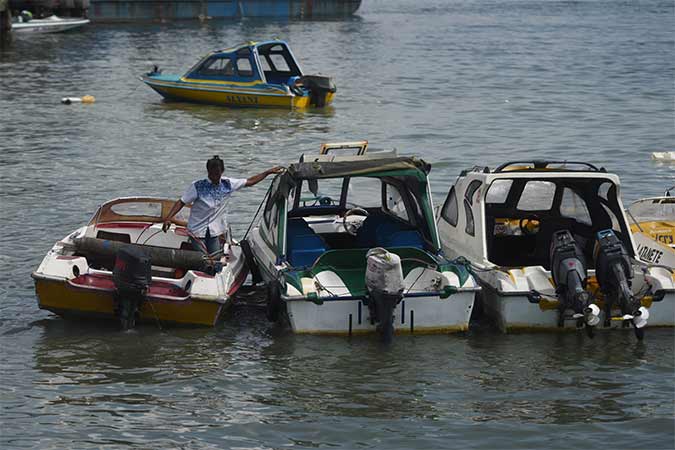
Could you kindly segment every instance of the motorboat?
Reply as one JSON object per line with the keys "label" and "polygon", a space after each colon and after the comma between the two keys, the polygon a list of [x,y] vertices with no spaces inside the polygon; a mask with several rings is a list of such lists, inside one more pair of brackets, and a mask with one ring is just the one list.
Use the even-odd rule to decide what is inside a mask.
{"label": "motorboat", "polygon": [[12,23],[12,31],[19,34],[30,33],[49,33],[62,32],[88,24],[91,20],[84,18],[66,18],[53,15],[42,19],[34,19],[26,20],[19,16],[20,20]]}
{"label": "motorboat", "polygon": [[324,144],[319,154],[304,156],[273,180],[259,219],[242,244],[256,264],[260,278],[267,283],[267,314],[269,319],[287,325],[296,333],[347,335],[378,332],[384,341],[389,341],[395,333],[446,333],[467,330],[476,292],[480,289],[465,266],[448,261],[442,252],[435,223],[428,177],[430,165],[418,158],[398,156],[396,152],[367,152],[367,141]]}
{"label": "motorboat", "polygon": [[129,197],[114,199],[100,206],[87,225],[76,230],[54,244],[32,276],[35,281],[39,307],[65,317],[96,317],[118,320],[124,329],[134,327],[137,321],[146,322],[212,326],[231,303],[234,294],[244,281],[248,273],[240,246],[229,235],[224,239],[222,251],[213,254],[194,249],[189,240],[190,232],[186,229],[188,206],[172,219],[172,226],[164,233],[162,225],[175,200],[146,197]]}
{"label": "motorboat", "polygon": [[630,225],[634,240],[637,246],[637,253],[640,259],[648,263],[665,265],[675,270],[675,197],[670,194],[675,191],[675,186],[665,191],[663,196],[646,198],[635,201],[627,208],[627,215],[630,221]]}
{"label": "motorboat", "polygon": [[172,75],[164,74],[156,67],[140,79],[168,100],[172,100],[240,107],[278,107],[293,108],[322,107],[331,103],[337,89],[331,78],[318,75],[305,75],[287,43],[279,40],[261,42],[248,42],[228,49],[213,51],[205,56],[183,75]]}
{"label": "motorboat", "polygon": [[672,270],[666,267],[639,261],[635,242],[621,202],[619,176],[584,162],[526,161],[506,163],[494,169],[479,167],[461,172],[436,216],[443,249],[449,257],[466,257],[478,282],[483,288],[480,297],[481,310],[504,332],[523,330],[549,330],[584,327],[591,337],[595,327],[633,327],[639,340],[643,338],[645,326],[675,326],[675,281]]}
{"label": "motorboat", "polygon": [[651,157],[654,160],[661,162],[675,162],[675,151],[667,151],[665,152],[652,152]]}

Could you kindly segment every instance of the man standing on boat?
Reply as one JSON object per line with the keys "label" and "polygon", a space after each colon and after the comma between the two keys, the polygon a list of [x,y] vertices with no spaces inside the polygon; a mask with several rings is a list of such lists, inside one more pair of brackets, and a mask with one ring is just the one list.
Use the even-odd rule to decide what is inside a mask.
{"label": "man standing on boat", "polygon": [[[217,155],[207,161],[207,167],[208,177],[191,183],[182,196],[174,204],[165,220],[162,228],[165,233],[172,223],[172,218],[187,204],[192,204],[187,227],[193,244],[197,249],[205,247],[210,255],[216,252],[223,247],[219,241],[227,229],[225,211],[230,195],[241,188],[255,185],[271,174],[277,174],[284,170],[281,166],[276,166],[261,173],[245,179],[223,177],[224,169],[224,162]],[[201,243],[194,241],[198,238]]]}

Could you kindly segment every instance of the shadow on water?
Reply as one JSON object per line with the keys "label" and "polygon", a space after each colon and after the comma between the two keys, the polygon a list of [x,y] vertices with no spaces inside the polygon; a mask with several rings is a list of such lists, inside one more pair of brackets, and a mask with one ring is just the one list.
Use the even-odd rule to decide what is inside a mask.
{"label": "shadow on water", "polygon": [[[640,393],[644,386],[638,374],[645,370],[645,364],[653,364],[659,357],[658,352],[648,352],[646,343],[636,341],[630,329],[597,332],[595,339],[588,339],[582,331],[566,333],[501,335],[495,332],[475,334],[468,341],[468,359],[474,369],[463,374],[470,388],[480,400],[467,400],[465,406],[475,421],[519,420],[534,423],[577,424],[624,421],[641,417],[641,408],[649,408],[654,399],[643,397]],[[661,330],[653,330],[657,341]]]}
{"label": "shadow on water", "polygon": [[128,331],[120,331],[118,324],[113,321],[81,321],[58,319],[46,319],[33,324],[42,328],[42,334],[35,344],[35,368],[52,379],[56,376],[69,384],[97,385],[121,382],[132,385],[159,384],[174,380],[195,378],[216,369],[223,363],[224,354],[218,350],[233,337],[210,328],[160,328],[154,325],[143,325]]}
{"label": "shadow on water", "polygon": [[297,109],[293,110],[282,108],[275,109],[234,107],[229,107],[185,102],[171,101],[157,98],[157,104],[146,105],[143,110],[150,116],[171,113],[184,113],[199,121],[215,124],[227,124],[237,129],[267,131],[287,130],[293,133],[295,129],[304,125],[301,121],[306,120],[314,120],[333,117],[336,109],[332,106],[327,106],[323,108]]}

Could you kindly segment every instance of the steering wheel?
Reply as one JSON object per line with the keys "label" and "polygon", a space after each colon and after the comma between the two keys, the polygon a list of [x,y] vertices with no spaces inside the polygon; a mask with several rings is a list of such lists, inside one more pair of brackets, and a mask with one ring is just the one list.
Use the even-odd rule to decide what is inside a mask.
{"label": "steering wheel", "polygon": [[353,215],[357,215],[361,216],[368,217],[369,215],[368,211],[362,208],[358,207],[354,207],[346,211],[343,216],[343,227],[347,233],[355,237],[357,233],[363,222],[356,223],[347,221],[347,217]]}
{"label": "steering wheel", "polygon": [[529,216],[522,217],[519,222],[519,226],[521,233],[525,236],[531,236],[535,235],[539,232],[540,228],[540,220],[538,216],[534,215],[527,215]]}

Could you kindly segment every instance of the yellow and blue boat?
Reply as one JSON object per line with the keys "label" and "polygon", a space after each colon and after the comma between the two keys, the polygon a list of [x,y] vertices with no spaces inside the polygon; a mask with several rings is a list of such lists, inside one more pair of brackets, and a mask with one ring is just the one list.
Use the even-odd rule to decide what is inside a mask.
{"label": "yellow and blue boat", "polygon": [[288,44],[280,39],[262,42],[250,42],[227,49],[214,51],[204,57],[183,75],[165,75],[156,67],[140,79],[166,99],[173,100],[229,106],[306,108],[311,106],[322,107],[332,102],[336,88],[331,78],[317,75],[304,75]]}

